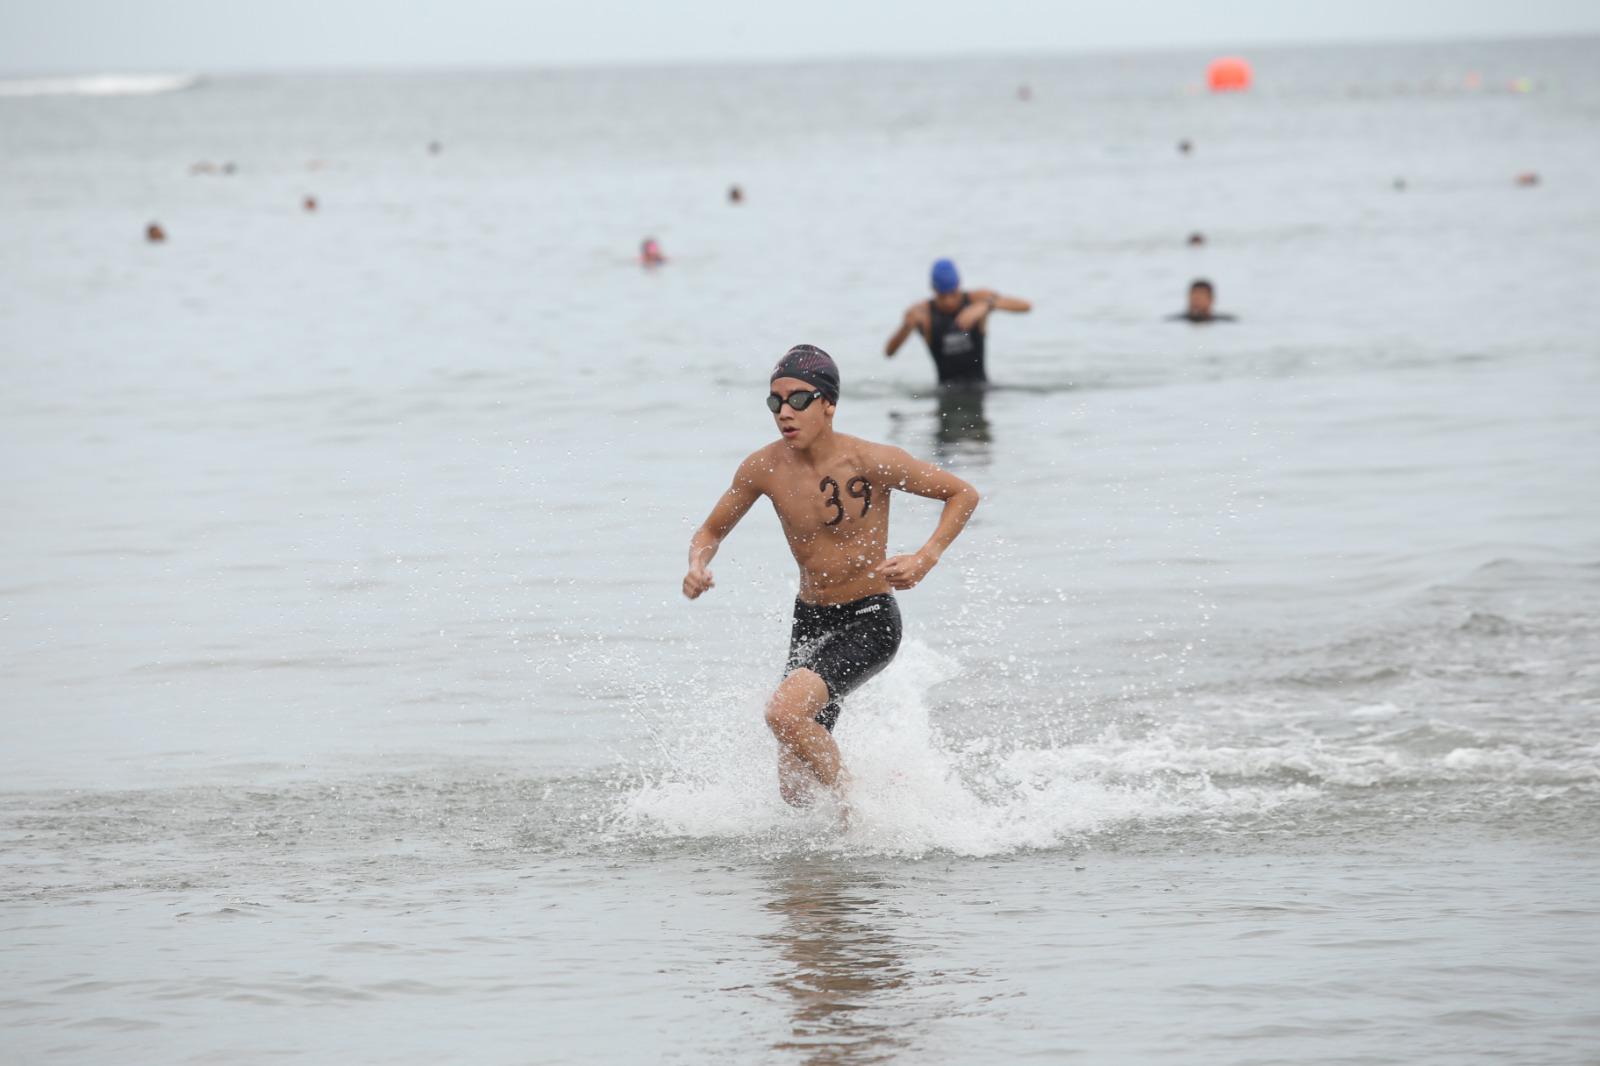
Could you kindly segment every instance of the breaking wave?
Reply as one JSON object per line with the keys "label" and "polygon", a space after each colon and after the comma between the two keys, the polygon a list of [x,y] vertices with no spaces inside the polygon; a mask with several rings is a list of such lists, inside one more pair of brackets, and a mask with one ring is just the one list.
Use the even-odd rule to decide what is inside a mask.
{"label": "breaking wave", "polygon": [[200,76],[192,74],[102,74],[88,76],[0,79],[0,97],[71,96],[128,96],[151,95],[183,91],[199,84]]}

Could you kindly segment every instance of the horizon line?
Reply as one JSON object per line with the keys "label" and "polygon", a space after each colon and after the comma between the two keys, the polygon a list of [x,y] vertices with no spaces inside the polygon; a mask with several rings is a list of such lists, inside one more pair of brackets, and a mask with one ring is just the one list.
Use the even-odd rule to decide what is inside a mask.
{"label": "horizon line", "polygon": [[1429,37],[1358,37],[1321,40],[1264,39],[1218,43],[1127,45],[1092,45],[1044,50],[981,47],[964,51],[846,52],[825,55],[799,54],[786,56],[620,57],[562,60],[494,61],[375,61],[336,66],[319,63],[207,67],[95,66],[0,70],[0,80],[177,74],[211,77],[284,75],[425,74],[486,72],[664,70],[717,67],[853,65],[872,62],[931,62],[954,59],[981,60],[1036,60],[1096,56],[1182,54],[1205,52],[1228,54],[1252,50],[1309,50],[1348,47],[1407,47],[1421,45],[1544,43],[1600,39],[1600,30],[1572,33],[1504,34],[1492,33]]}

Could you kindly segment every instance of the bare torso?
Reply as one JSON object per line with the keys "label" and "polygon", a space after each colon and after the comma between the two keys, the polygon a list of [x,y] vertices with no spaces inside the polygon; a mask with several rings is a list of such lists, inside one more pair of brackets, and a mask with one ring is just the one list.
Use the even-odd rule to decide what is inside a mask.
{"label": "bare torso", "polygon": [[877,452],[881,446],[839,433],[834,438],[837,445],[825,459],[816,460],[777,441],[756,453],[759,473],[758,489],[771,500],[800,571],[799,599],[810,604],[829,605],[845,603],[891,590],[880,570],[887,551],[890,488],[888,472]]}

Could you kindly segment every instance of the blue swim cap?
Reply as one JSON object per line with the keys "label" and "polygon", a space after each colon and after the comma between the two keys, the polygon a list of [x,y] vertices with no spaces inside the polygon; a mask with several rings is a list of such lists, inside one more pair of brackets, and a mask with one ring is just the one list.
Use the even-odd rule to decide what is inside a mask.
{"label": "blue swim cap", "polygon": [[947,258],[941,258],[933,264],[930,277],[932,288],[937,292],[942,294],[956,291],[960,284],[959,274],[953,261]]}

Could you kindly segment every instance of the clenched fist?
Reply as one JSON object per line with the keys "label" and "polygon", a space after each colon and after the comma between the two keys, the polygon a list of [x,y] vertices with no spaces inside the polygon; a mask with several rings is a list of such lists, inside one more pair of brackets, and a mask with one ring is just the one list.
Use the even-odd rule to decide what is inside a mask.
{"label": "clenched fist", "polygon": [[690,569],[684,579],[682,586],[683,594],[692,601],[714,586],[713,574],[706,568],[697,566]]}
{"label": "clenched fist", "polygon": [[888,558],[879,568],[878,572],[884,577],[892,588],[899,590],[910,589],[921,581],[937,562],[937,558],[927,553],[919,552],[911,555],[901,555]]}

